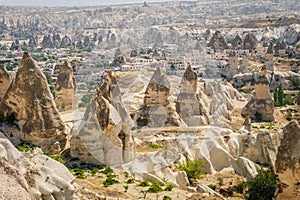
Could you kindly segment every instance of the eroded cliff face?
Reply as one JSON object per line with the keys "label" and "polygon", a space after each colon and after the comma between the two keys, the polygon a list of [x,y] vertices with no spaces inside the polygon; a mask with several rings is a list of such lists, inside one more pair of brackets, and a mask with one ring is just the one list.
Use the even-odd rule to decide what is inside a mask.
{"label": "eroded cliff face", "polygon": [[277,155],[275,164],[276,172],[281,183],[281,190],[277,197],[278,200],[291,199],[296,199],[300,198],[300,184],[299,186],[300,175],[300,126],[299,122],[291,121],[283,130],[283,138],[281,139],[281,143],[278,149],[278,153]]}
{"label": "eroded cliff face", "polygon": [[11,80],[10,76],[7,71],[5,67],[0,65],[0,101],[1,101],[7,90],[11,82]]}
{"label": "eroded cliff face", "polygon": [[74,93],[76,89],[76,83],[75,78],[72,67],[71,66],[68,61],[65,61],[59,73],[55,86],[55,102],[58,109],[63,110],[70,109],[72,108]]}
{"label": "eroded cliff face", "polygon": [[109,166],[118,167],[132,159],[134,150],[134,145],[131,130],[134,125],[122,102],[120,89],[114,76],[111,71],[107,72],[106,81],[96,91],[89,105],[86,110],[84,117],[78,128],[73,131],[71,142],[71,156],[79,158],[81,161],[96,164],[105,164]]}
{"label": "eroded cliff face", "polygon": [[[26,51],[23,56],[19,67],[15,77],[3,98],[0,107],[1,112],[5,115],[14,115],[19,128],[23,134],[20,136],[22,141],[31,143],[41,147],[46,152],[53,151],[59,151],[64,148],[66,140],[66,135],[64,131],[65,127],[56,107],[45,76],[39,68],[36,63]],[[53,149],[53,143],[57,147],[56,150]]]}

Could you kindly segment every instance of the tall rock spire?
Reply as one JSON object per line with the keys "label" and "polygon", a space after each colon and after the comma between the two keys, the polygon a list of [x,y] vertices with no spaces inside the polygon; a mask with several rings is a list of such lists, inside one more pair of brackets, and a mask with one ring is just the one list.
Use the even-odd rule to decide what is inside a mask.
{"label": "tall rock spire", "polygon": [[64,148],[66,140],[64,130],[65,126],[61,119],[55,104],[45,76],[36,63],[26,51],[21,60],[21,62],[15,77],[3,98],[0,105],[0,110],[6,115],[14,115],[19,128],[25,134],[21,136],[21,140],[40,146],[45,152],[51,151],[54,143],[59,144],[60,148],[56,149],[58,151]]}
{"label": "tall rock spire", "polygon": [[72,108],[74,93],[76,89],[76,83],[73,71],[73,69],[69,63],[68,61],[65,61],[61,69],[60,70],[55,86],[55,102],[58,108],[58,109],[63,110]]}

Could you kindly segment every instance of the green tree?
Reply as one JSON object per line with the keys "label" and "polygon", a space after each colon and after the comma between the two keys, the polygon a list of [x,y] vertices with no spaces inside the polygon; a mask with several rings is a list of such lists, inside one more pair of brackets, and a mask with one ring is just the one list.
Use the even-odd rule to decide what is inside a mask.
{"label": "green tree", "polygon": [[283,88],[281,83],[278,88],[278,102],[280,106],[283,106],[284,104],[284,93]]}
{"label": "green tree", "polygon": [[275,88],[273,95],[274,99],[274,106],[278,107],[279,106],[278,99],[278,88]]}
{"label": "green tree", "polygon": [[281,83],[279,86],[275,88],[273,96],[274,98],[274,104],[276,107],[283,106],[284,106],[284,98],[285,96],[282,85]]}
{"label": "green tree", "polygon": [[171,71],[172,70],[175,70],[175,65],[172,63],[170,66]]}
{"label": "green tree", "polygon": [[276,187],[277,175],[273,173],[270,169],[266,170],[261,169],[258,173],[252,180],[248,181],[248,185],[249,189],[247,195],[247,200],[270,200],[273,198],[275,191]]}

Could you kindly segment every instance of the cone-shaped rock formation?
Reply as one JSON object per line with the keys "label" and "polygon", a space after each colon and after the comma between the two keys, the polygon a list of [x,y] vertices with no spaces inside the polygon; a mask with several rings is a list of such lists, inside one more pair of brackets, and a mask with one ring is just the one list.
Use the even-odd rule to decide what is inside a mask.
{"label": "cone-shaped rock formation", "polygon": [[[23,56],[19,67],[15,77],[3,98],[0,107],[1,112],[5,115],[14,115],[20,130],[25,134],[21,136],[21,140],[40,146],[45,152],[51,151],[54,143],[58,144],[60,148],[64,148],[66,140],[64,130],[65,126],[61,119],[56,107],[45,76],[36,63],[26,51]],[[60,150],[58,147],[57,151]]]}
{"label": "cone-shaped rock formation", "polygon": [[96,91],[89,105],[86,110],[83,120],[79,126],[77,132],[73,133],[71,141],[71,156],[79,158],[82,162],[97,164],[105,164],[110,166],[119,167],[124,163],[132,160],[134,151],[134,145],[131,130],[134,125],[122,102],[121,96],[121,92],[116,80],[111,71],[107,72],[106,81]]}

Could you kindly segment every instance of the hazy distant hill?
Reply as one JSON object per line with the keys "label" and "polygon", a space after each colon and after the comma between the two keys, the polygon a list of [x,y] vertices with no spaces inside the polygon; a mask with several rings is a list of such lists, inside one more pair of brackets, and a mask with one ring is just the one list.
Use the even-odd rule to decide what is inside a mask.
{"label": "hazy distant hill", "polygon": [[[0,0],[0,5],[16,5],[35,6],[91,6],[102,5],[121,4],[122,4],[143,3],[145,0],[112,0],[114,1],[108,0],[88,0],[84,1],[80,0],[51,0],[47,1],[37,0],[13,0],[9,1],[5,0]],[[147,3],[154,2],[162,2],[171,1],[169,0],[147,0],[146,1]],[[177,1],[183,1],[181,0],[174,0]]]}

